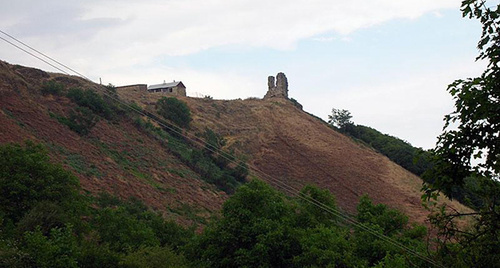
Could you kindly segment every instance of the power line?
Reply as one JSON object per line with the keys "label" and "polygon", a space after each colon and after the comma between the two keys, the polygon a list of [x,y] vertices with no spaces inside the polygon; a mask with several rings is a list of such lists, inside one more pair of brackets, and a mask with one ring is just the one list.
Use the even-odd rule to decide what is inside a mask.
{"label": "power line", "polygon": [[70,74],[63,70],[40,57],[39,57],[32,53],[13,43],[6,39],[2,37],[0,37],[0,39],[1,39],[15,47],[32,56],[55,68],[60,71],[68,75],[70,75]]}
{"label": "power line", "polygon": [[[333,208],[311,197],[301,193],[300,190],[281,181],[271,176],[252,165],[248,165],[254,172],[271,181],[278,187],[290,194],[310,203],[327,212],[337,217],[341,218],[347,222],[361,229],[366,231],[379,238],[435,266],[444,267],[433,260],[400,243],[394,239],[378,232],[359,222],[354,218],[335,208]],[[217,153],[230,162],[240,167],[245,167],[229,156],[229,154],[195,136],[194,138],[187,136],[192,134],[179,132],[176,127],[160,118],[156,115],[150,112],[145,112],[138,109],[110,94],[105,90],[98,87],[105,96],[123,105],[129,109],[141,115],[149,118],[157,123],[161,126],[175,133],[200,146],[203,146],[213,153]],[[14,37],[0,30],[0,32],[35,52],[69,70],[87,80],[92,82],[89,78],[67,66],[35,49]],[[11,42],[0,36],[1,39],[30,55],[44,62],[70,76],[70,74],[56,66]]]}
{"label": "power line", "polygon": [[[27,47],[37,53],[54,62],[65,68],[82,77],[90,81],[92,81],[84,75],[67,66],[56,60],[48,56],[25,43],[11,35],[1,30],[0,31],[0,32],[14,40],[23,45]],[[49,63],[40,58],[36,57],[39,59],[50,65],[55,68],[69,75],[70,74]],[[2,38],[2,39],[15,46],[19,48],[19,47],[6,40]],[[19,49],[21,49],[27,53],[31,54],[29,55],[35,56],[21,48]]]}

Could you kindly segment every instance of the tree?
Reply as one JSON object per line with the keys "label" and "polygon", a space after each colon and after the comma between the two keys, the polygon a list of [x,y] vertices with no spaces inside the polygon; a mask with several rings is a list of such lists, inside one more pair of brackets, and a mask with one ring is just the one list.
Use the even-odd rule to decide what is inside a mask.
{"label": "tree", "polygon": [[328,116],[329,120],[328,119],[328,123],[341,129],[342,129],[349,125],[351,125],[354,123],[351,121],[352,116],[350,112],[348,110],[332,108],[332,114]]}
{"label": "tree", "polygon": [[69,172],[65,170],[59,165],[51,163],[46,150],[42,145],[31,142],[26,142],[25,147],[15,144],[0,145],[0,213],[7,219],[17,222],[39,203],[43,201],[55,203],[69,211],[76,201],[80,200],[78,192],[79,190],[79,183],[77,178]]}
{"label": "tree", "polygon": [[[439,167],[442,179],[438,180],[434,185],[439,190],[446,189],[456,184],[461,185],[466,177],[475,174],[498,179],[500,172],[500,92],[500,68],[499,64],[500,56],[500,17],[498,13],[500,5],[493,9],[486,7],[484,1],[478,0],[467,0],[462,2],[463,16],[479,19],[483,25],[482,35],[478,45],[480,53],[476,60],[488,60],[488,67],[479,78],[458,79],[448,86],[448,90],[455,101],[455,111],[445,117],[444,131],[438,138],[438,144],[434,151],[439,157]],[[471,162],[475,159],[484,161],[474,166]],[[449,126],[459,125],[456,129]]]}
{"label": "tree", "polygon": [[166,119],[171,121],[178,126],[182,128],[187,128],[191,120],[191,114],[187,104],[173,97],[162,97],[157,103],[157,110],[158,114],[162,116]]}
{"label": "tree", "polygon": [[439,214],[433,216],[432,220],[440,226],[441,232],[445,236],[456,235],[454,239],[458,239],[460,247],[458,249],[445,244],[441,249],[447,255],[454,253],[466,263],[478,267],[485,267],[500,263],[500,201],[498,200],[500,189],[498,181],[500,172],[500,69],[499,63],[500,57],[500,3],[495,7],[488,7],[484,0],[464,0],[461,9],[464,17],[479,19],[482,25],[482,34],[478,43],[479,55],[476,60],[484,60],[488,62],[487,68],[480,77],[456,80],[447,87],[455,102],[455,111],[445,117],[445,124],[443,132],[438,138],[438,143],[434,151],[436,163],[433,169],[425,175],[432,184],[423,185],[424,197],[428,199],[436,196],[441,191],[449,196],[454,187],[463,185],[470,177],[479,182],[477,191],[484,198],[483,206],[478,212],[469,214],[474,216],[475,220],[471,230],[463,231],[452,225],[452,219],[463,214],[459,213],[448,213],[443,208]]}
{"label": "tree", "polygon": [[257,180],[253,180],[240,188],[224,205],[221,219],[208,227],[193,245],[190,253],[193,257],[198,258],[209,266],[224,267],[290,267],[292,263],[292,258],[300,252],[299,242],[293,234],[289,219],[293,212],[282,196],[265,183]]}

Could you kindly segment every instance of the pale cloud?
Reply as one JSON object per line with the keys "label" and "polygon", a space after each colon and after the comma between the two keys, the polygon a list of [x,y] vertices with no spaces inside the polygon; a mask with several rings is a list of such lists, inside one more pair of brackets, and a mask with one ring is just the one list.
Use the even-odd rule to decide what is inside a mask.
{"label": "pale cloud", "polygon": [[279,0],[274,1],[262,0],[197,0],[141,1],[47,1],[37,2],[20,0],[12,2],[12,6],[0,10],[0,21],[6,28],[19,36],[28,38],[32,43],[45,47],[48,54],[56,54],[72,65],[96,76],[95,65],[102,71],[121,66],[129,66],[150,61],[161,56],[175,56],[192,54],[215,47],[230,45],[239,45],[247,47],[263,47],[281,50],[289,50],[294,49],[298,41],[330,32],[335,32],[345,36],[359,29],[369,27],[391,20],[401,18],[414,19],[428,12],[434,12],[448,8],[458,8],[459,0],[405,0],[401,1],[385,0],[361,0],[343,1],[321,0]]}
{"label": "pale cloud", "polygon": [[321,37],[317,37],[313,38],[314,41],[323,42],[331,42],[337,40],[338,38],[331,36],[326,37],[322,36]]}

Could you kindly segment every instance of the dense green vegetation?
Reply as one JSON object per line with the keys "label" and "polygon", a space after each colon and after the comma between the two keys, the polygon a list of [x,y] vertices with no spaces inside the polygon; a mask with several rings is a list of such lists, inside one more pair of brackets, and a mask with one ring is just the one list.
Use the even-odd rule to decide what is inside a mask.
{"label": "dense green vegetation", "polygon": [[[385,266],[390,263],[399,262],[402,266],[411,264],[424,264],[417,258],[406,254],[401,249],[381,240],[370,234],[358,229],[353,232],[334,216],[304,200],[286,198],[261,181],[255,180],[241,187],[225,204],[222,213],[222,217],[211,225],[187,247],[186,256],[200,266],[205,265],[211,267],[359,267]],[[415,250],[421,252],[426,248],[423,239],[427,231],[422,227],[410,227],[406,216],[383,205],[373,205],[368,197],[363,197],[359,205],[357,220],[371,227],[379,233],[389,236]],[[302,196],[309,198],[313,198],[335,209],[335,198],[327,191],[309,186],[302,190]]]}
{"label": "dense green vegetation", "polygon": [[[58,120],[62,124],[66,125],[72,130],[81,135],[87,135],[101,118],[112,121],[118,120],[120,114],[124,114],[124,109],[119,105],[109,99],[98,94],[90,89],[72,88],[66,91],[65,96],[78,105],[69,111],[69,116],[67,117],[49,112],[50,116]],[[49,81],[42,86],[42,94],[46,95],[48,94],[61,96],[66,90],[63,85],[54,81]]]}
{"label": "dense green vegetation", "polygon": [[[225,142],[221,136],[209,129],[199,135],[201,140],[208,144],[202,149],[194,142],[181,136],[182,128],[188,127],[191,120],[190,111],[185,103],[175,98],[162,98],[157,103],[157,110],[161,116],[175,124],[165,124],[166,127],[158,127],[138,116],[133,117],[134,124],[140,129],[156,138],[183,162],[199,174],[206,181],[216,186],[227,193],[233,193],[236,188],[244,182],[248,174],[248,168],[245,162],[236,158],[232,152],[221,150]],[[51,117],[55,118],[61,123],[67,126],[72,130],[81,135],[87,135],[99,120],[104,119],[112,122],[118,120],[120,114],[124,114],[124,110],[121,106],[89,89],[71,88],[65,94],[65,89],[61,84],[54,82],[48,82],[43,87],[42,91],[48,94],[64,95],[74,102],[77,106],[69,111],[69,117],[49,113]],[[132,108],[138,111],[144,112],[140,107],[133,103]],[[163,121],[152,114],[147,113],[160,121]],[[108,90],[112,91],[114,87],[108,86]]]}
{"label": "dense green vegetation", "polygon": [[400,165],[409,171],[419,176],[421,175],[432,166],[431,155],[422,149],[414,147],[407,142],[400,139],[380,132],[372,128],[365,126],[351,123],[343,126],[340,130],[344,133],[352,137],[362,141],[375,149],[396,163]]}
{"label": "dense green vegetation", "polygon": [[53,81],[48,81],[42,85],[41,93],[44,95],[57,95],[55,96],[62,94],[62,93],[64,89],[64,85],[60,83]]}
{"label": "dense green vegetation", "polygon": [[184,128],[188,127],[191,120],[191,114],[187,104],[173,97],[164,97],[157,101],[157,113],[166,119],[169,120],[179,127]]}
{"label": "dense green vegetation", "polygon": [[199,134],[199,139],[206,144],[203,148],[194,142],[179,135],[175,132],[171,134],[169,129],[164,129],[154,126],[150,121],[146,121],[139,117],[134,120],[136,126],[164,143],[171,153],[178,157],[184,163],[199,174],[203,180],[215,185],[219,189],[232,194],[238,186],[244,183],[249,172],[248,168],[245,162],[236,158],[232,152],[223,150],[222,146],[225,145],[225,139],[213,131],[207,128],[203,133]]}
{"label": "dense green vegetation", "polygon": [[[142,267],[149,262],[149,268],[160,259],[173,267],[185,262],[184,258],[178,254],[180,248],[187,244],[193,234],[192,230],[185,229],[172,222],[164,220],[160,215],[148,210],[143,204],[136,200],[122,201],[105,194],[96,198],[81,194],[77,178],[59,165],[51,163],[43,146],[28,142],[24,146],[9,144],[0,146],[0,239],[0,267]],[[149,248],[154,259],[148,257]]]}
{"label": "dense green vegetation", "polygon": [[[351,228],[332,215],[304,200],[286,197],[263,182],[255,180],[240,187],[225,204],[220,218],[211,222],[200,235],[185,229],[149,210],[139,201],[132,199],[123,201],[106,194],[95,197],[81,195],[76,177],[57,165],[51,163],[44,148],[30,142],[23,146],[10,144],[0,146],[0,188],[2,195],[0,210],[0,267],[231,267],[252,266],[321,267],[326,266],[359,267],[415,264],[425,266],[422,260],[407,253],[403,250],[360,229]],[[408,217],[383,205],[374,205],[367,197],[363,197],[358,207],[357,220],[379,233],[390,237],[425,255],[425,227],[408,225]],[[327,191],[308,186],[301,191],[302,196],[315,199],[335,209],[335,198]]]}

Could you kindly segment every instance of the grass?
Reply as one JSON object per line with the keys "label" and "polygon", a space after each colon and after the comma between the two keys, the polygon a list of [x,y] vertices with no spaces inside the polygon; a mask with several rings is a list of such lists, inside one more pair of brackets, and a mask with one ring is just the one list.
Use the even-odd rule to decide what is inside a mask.
{"label": "grass", "polygon": [[81,155],[76,153],[71,153],[65,148],[59,145],[55,144],[51,142],[48,142],[44,144],[50,151],[55,152],[64,156],[66,158],[63,162],[69,166],[79,174],[87,176],[94,176],[100,178],[104,176],[99,170],[94,164],[89,164],[87,160]]}
{"label": "grass", "polygon": [[15,117],[13,113],[9,110],[6,108],[2,108],[2,111],[4,111],[4,113],[8,115],[10,118],[15,119]]}
{"label": "grass", "polygon": [[158,182],[149,174],[141,172],[138,170],[134,169],[129,171],[137,178],[145,182],[149,185],[162,192],[167,193],[176,193],[177,191],[176,189],[172,188],[164,188],[162,184]]}
{"label": "grass", "polygon": [[72,154],[67,155],[65,160],[64,162],[72,168],[78,173],[83,175],[88,176],[102,177],[102,175],[98,169],[94,164],[90,164],[90,166],[83,156],[76,154],[72,153]]}
{"label": "grass", "polygon": [[20,127],[24,127],[26,126],[23,122],[19,121],[11,111],[5,108],[2,108],[2,110],[6,115],[7,113],[7,116],[15,121]]}
{"label": "grass", "polygon": [[168,207],[168,210],[173,213],[180,215],[180,216],[184,216],[193,221],[199,223],[203,224],[207,224],[207,221],[204,217],[197,215],[202,212],[201,209],[195,207],[184,203],[179,206],[174,208]]}
{"label": "grass", "polygon": [[172,169],[168,168],[170,169],[167,169],[167,171],[180,177],[185,178],[186,176],[185,172],[182,170]]}
{"label": "grass", "polygon": [[130,156],[130,155],[129,151],[123,150],[120,152],[111,148],[108,144],[102,142],[96,139],[97,140],[93,140],[93,143],[99,147],[105,155],[109,156],[116,164],[123,168],[128,169],[133,169],[137,168],[137,165],[138,161],[131,162],[126,156]]}

